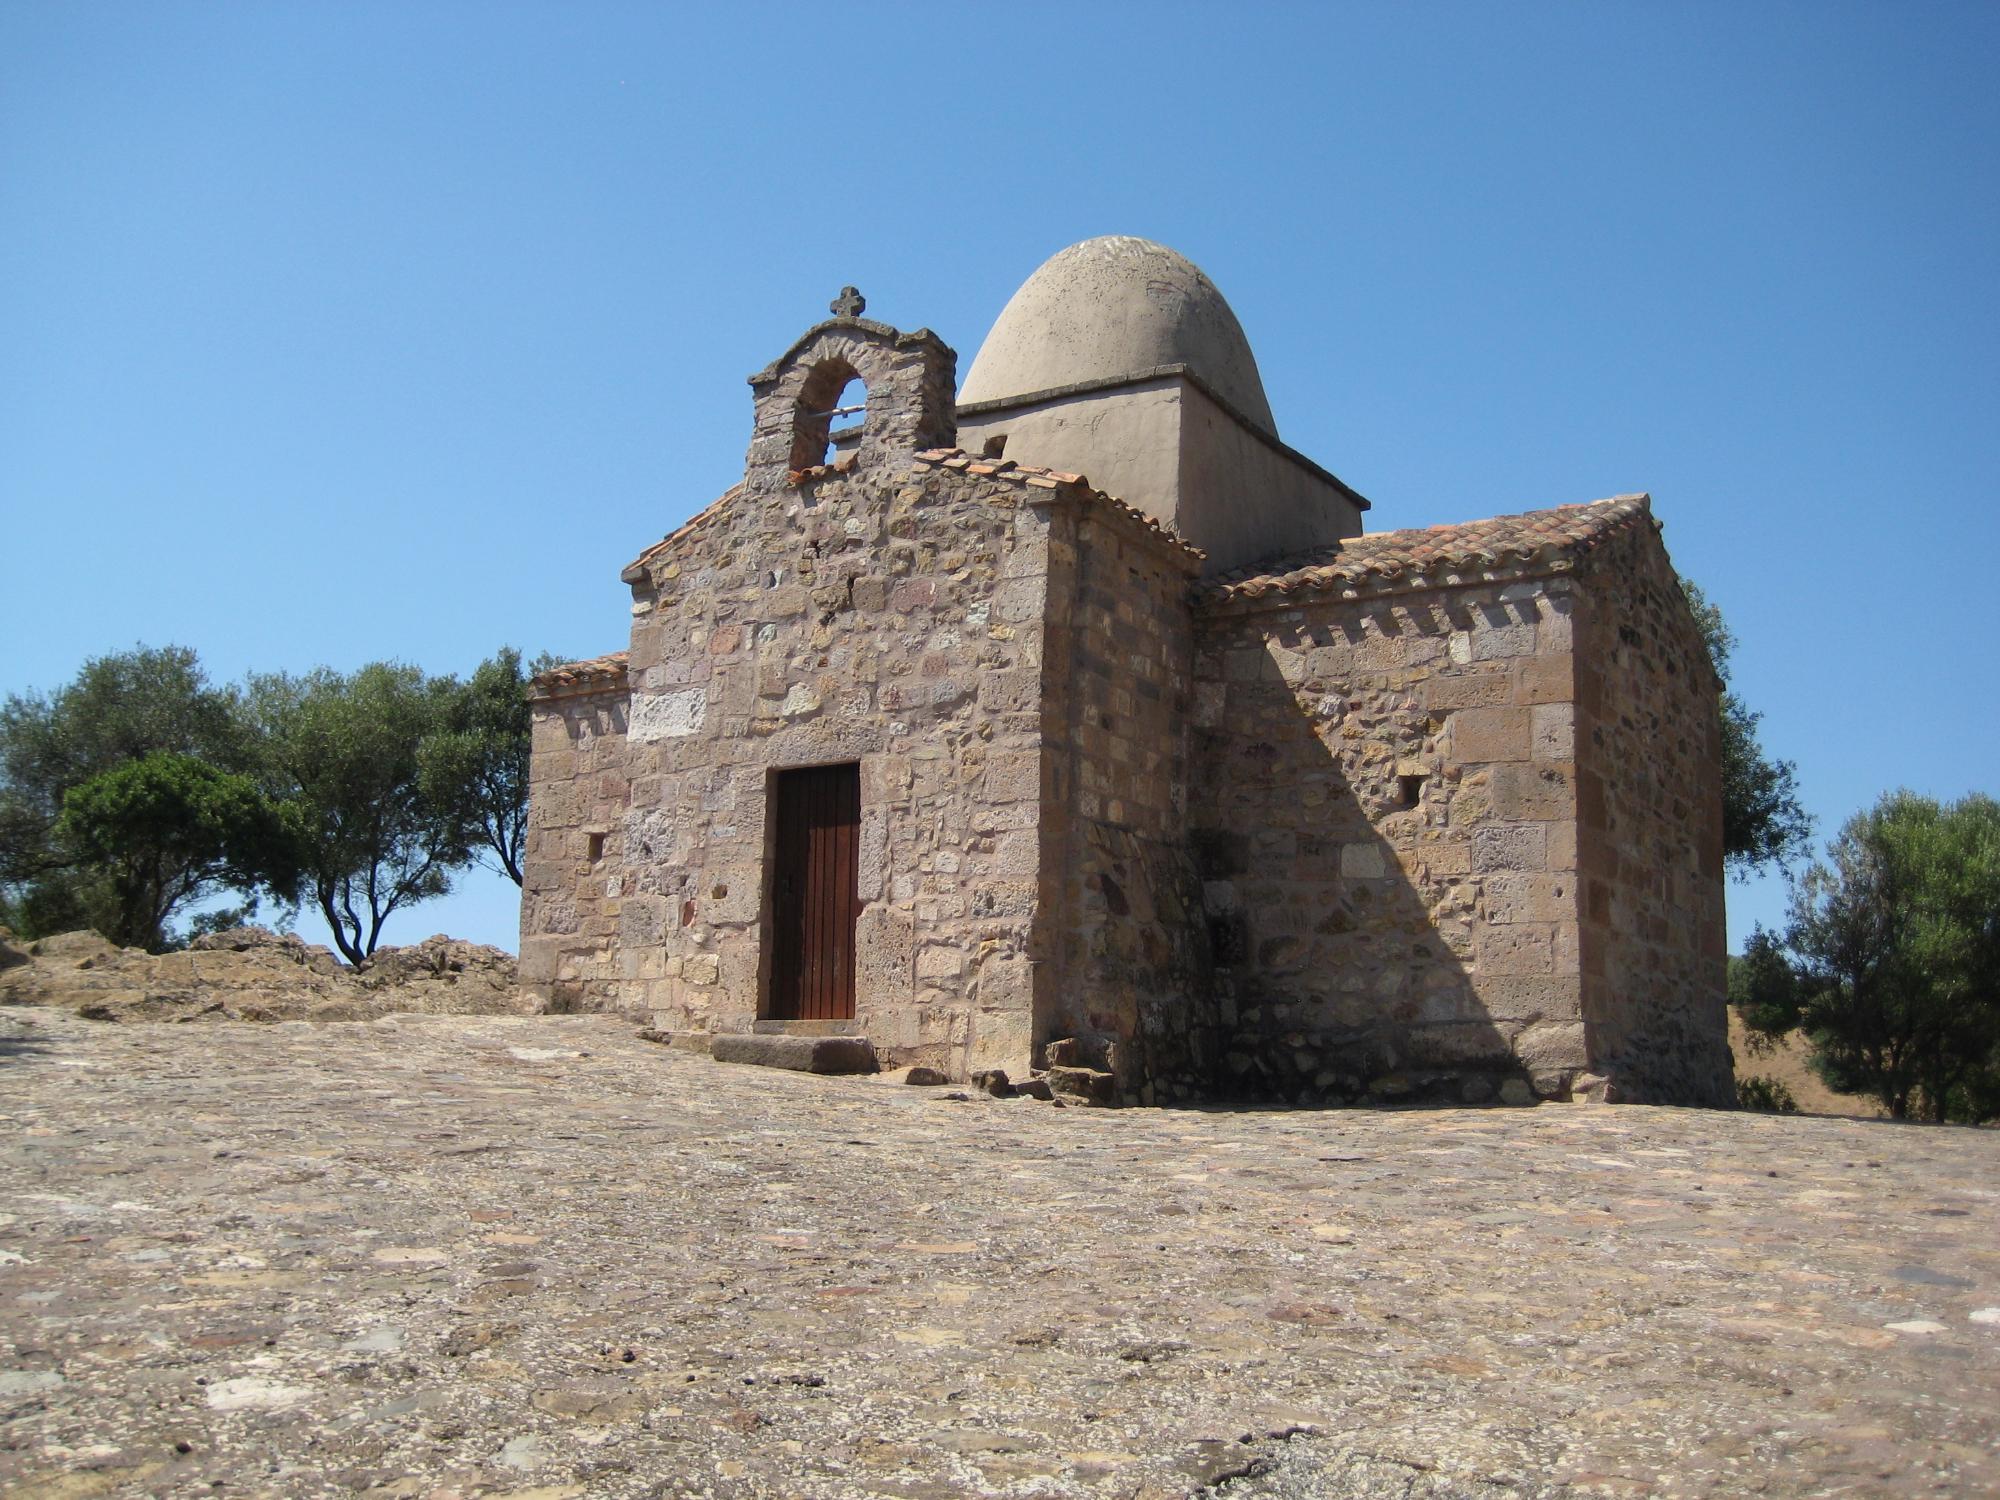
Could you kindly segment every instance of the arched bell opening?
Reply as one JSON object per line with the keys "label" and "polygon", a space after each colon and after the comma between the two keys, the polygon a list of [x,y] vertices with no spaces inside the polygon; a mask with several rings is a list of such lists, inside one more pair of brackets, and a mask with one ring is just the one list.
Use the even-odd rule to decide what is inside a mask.
{"label": "arched bell opening", "polygon": [[867,387],[859,375],[845,359],[825,359],[810,371],[800,388],[794,415],[794,434],[790,465],[793,470],[804,470],[857,456],[866,424]]}

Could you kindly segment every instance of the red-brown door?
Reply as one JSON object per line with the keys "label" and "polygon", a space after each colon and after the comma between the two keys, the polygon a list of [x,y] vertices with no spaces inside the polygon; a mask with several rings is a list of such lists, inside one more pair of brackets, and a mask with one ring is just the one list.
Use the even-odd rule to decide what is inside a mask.
{"label": "red-brown door", "polygon": [[769,1014],[775,1019],[851,1019],[854,1014],[854,929],[858,911],[859,767],[853,763],[781,772],[775,786],[776,838],[772,893],[773,941]]}

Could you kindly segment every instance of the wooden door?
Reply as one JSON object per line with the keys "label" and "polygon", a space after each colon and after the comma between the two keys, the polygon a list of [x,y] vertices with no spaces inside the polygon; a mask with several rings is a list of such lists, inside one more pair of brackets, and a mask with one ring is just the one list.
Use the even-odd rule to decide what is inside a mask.
{"label": "wooden door", "polygon": [[770,1016],[775,1019],[838,1020],[854,1017],[854,931],[858,911],[859,765],[849,764],[780,772],[774,796],[776,835],[773,872]]}

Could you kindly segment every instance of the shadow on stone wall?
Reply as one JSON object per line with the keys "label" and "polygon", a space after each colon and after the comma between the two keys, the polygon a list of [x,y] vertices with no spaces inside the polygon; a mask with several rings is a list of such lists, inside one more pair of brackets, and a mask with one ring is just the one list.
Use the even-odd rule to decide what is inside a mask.
{"label": "shadow on stone wall", "polygon": [[1254,682],[1231,681],[1226,724],[1197,732],[1191,836],[1214,967],[1213,1097],[1225,1101],[1307,1104],[1530,1102],[1536,1095],[1511,1043],[1524,1024],[1490,1014],[1471,977],[1474,896],[1469,870],[1433,868],[1470,855],[1463,839],[1449,849],[1423,836],[1459,790],[1438,768],[1437,722],[1406,693],[1319,700],[1327,715],[1315,719],[1269,665]]}

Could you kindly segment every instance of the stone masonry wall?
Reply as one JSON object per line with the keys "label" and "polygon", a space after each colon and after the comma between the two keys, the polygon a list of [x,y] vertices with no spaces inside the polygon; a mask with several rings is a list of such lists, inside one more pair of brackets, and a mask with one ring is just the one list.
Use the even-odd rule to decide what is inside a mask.
{"label": "stone masonry wall", "polygon": [[1565,1094],[1583,1066],[1572,691],[1572,585],[1560,576],[1351,599],[1283,596],[1205,604],[1197,616],[1193,718],[1196,736],[1191,823],[1227,1044],[1217,1087],[1226,1095],[1334,1102],[1370,1098],[1434,1097],[1468,1101]]}
{"label": "stone masonry wall", "polygon": [[928,1063],[959,1077],[981,1065],[1026,1070],[1032,1037],[1042,795],[1040,696],[1049,512],[1027,502],[1022,488],[882,455],[874,465],[760,482],[753,452],[752,481],[628,571],[636,602],[631,654],[630,813],[625,832],[620,942],[629,971],[623,994],[668,1030],[742,1031],[764,1012],[770,777],[780,768],[858,761],[862,771],[856,1028],[872,1038],[887,1064]]}
{"label": "stone masonry wall", "polygon": [[617,941],[622,891],[623,832],[628,792],[625,764],[626,688],[621,677],[589,689],[539,696],[534,703],[529,815],[523,853],[523,896],[520,975],[522,984],[557,1011],[614,1009],[621,993]]}
{"label": "stone masonry wall", "polygon": [[1051,868],[1061,873],[1048,909],[1059,930],[1054,1003],[1044,1038],[1078,1037],[1084,1060],[1113,1072],[1125,1097],[1152,1104],[1200,1091],[1207,1068],[1200,1025],[1209,983],[1198,887],[1187,845],[1188,727],[1193,639],[1186,592],[1200,560],[1179,545],[1120,524],[1100,509],[1088,506],[1059,516],[1049,605],[1048,736],[1066,815],[1052,825]]}
{"label": "stone masonry wall", "polygon": [[1591,1070],[1608,1079],[1611,1097],[1628,1101],[1732,1107],[1734,1091],[1725,1006],[1726,944],[1722,850],[1719,688],[1704,645],[1655,529],[1647,526],[1594,552],[1580,581],[1578,702],[1584,1012],[1589,1028]]}

